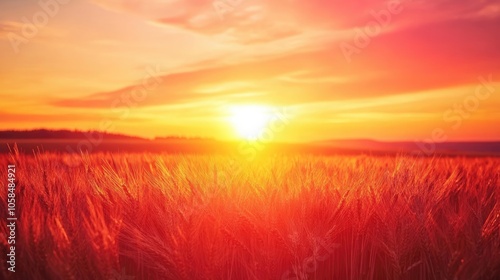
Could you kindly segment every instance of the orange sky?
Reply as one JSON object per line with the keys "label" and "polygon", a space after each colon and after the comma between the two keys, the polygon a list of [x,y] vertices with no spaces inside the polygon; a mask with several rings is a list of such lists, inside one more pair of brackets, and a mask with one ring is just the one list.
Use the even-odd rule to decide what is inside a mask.
{"label": "orange sky", "polygon": [[[171,135],[211,137],[225,139],[237,137],[228,117],[231,106],[251,104],[264,105],[289,112],[290,120],[274,140],[287,141],[304,141],[335,138],[369,138],[383,140],[417,140],[431,137],[433,131],[440,127],[450,140],[500,140],[500,2],[491,0],[428,1],[424,0],[388,1],[364,0],[354,2],[333,0],[261,0],[9,0],[0,2],[0,129],[62,128],[77,129],[100,129],[104,123],[112,123],[111,131],[148,137]],[[26,22],[37,22],[35,32]]]}

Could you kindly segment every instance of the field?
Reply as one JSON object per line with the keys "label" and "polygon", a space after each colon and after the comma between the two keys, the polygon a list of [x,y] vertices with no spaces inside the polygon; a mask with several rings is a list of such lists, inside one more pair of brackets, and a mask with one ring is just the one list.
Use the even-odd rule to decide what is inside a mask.
{"label": "field", "polygon": [[[14,153],[0,156],[0,178],[7,184],[7,164],[16,164],[16,210],[18,214],[16,249],[16,279],[257,279],[499,279],[500,273],[500,158],[431,158],[355,156],[276,156],[247,161],[243,158],[211,155],[122,154],[87,154],[79,155],[47,153],[28,155]],[[7,254],[7,228],[2,217],[2,254]],[[1,208],[7,209],[7,187],[1,191]],[[11,280],[6,263],[2,262],[2,278]]]}

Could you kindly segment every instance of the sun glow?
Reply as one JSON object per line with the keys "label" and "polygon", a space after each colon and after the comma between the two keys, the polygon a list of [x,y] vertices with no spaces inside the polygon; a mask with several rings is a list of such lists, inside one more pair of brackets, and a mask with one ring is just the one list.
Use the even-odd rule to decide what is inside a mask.
{"label": "sun glow", "polygon": [[259,136],[265,129],[272,118],[272,114],[270,108],[265,106],[253,105],[248,105],[246,106],[236,106],[231,108],[230,111],[231,111],[230,120],[240,137],[250,140],[256,140]]}

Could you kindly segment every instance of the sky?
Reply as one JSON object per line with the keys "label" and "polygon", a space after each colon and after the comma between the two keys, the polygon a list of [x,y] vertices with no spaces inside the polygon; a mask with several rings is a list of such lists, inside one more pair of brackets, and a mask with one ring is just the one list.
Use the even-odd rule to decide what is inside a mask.
{"label": "sky", "polygon": [[416,0],[396,1],[367,0],[351,1],[325,0],[0,0],[0,129],[30,129],[34,128],[100,130],[150,137],[171,135],[225,139],[239,138],[230,114],[242,106],[264,106],[275,112],[286,112],[287,120],[281,130],[273,134],[274,140],[295,142],[328,139],[366,138],[389,141],[425,140],[439,137],[457,141],[500,141],[500,2],[492,0]]}

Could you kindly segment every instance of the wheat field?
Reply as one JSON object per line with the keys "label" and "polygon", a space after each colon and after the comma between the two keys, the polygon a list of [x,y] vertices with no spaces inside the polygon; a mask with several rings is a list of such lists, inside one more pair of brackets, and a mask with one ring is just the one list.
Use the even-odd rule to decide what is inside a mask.
{"label": "wheat field", "polygon": [[[354,156],[272,156],[249,162],[242,158],[212,155],[122,154],[69,154],[37,153],[30,155],[14,153],[0,156],[0,166],[16,164],[17,180],[16,192],[18,213],[16,279],[329,279],[497,279],[500,275],[500,158],[434,158]],[[7,251],[6,228],[5,223],[1,227],[3,252]],[[2,189],[0,205],[7,210],[6,187]],[[6,263],[2,263],[3,279],[9,279]],[[6,168],[0,168],[0,178],[6,178]]]}

